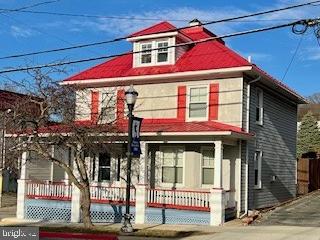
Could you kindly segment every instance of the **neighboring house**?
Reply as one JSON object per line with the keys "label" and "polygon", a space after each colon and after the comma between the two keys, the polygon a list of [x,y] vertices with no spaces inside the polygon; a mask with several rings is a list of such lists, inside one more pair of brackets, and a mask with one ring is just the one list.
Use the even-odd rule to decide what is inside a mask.
{"label": "neighboring house", "polygon": [[[105,98],[111,90],[119,97],[114,99],[115,113],[106,115],[105,121],[116,119],[119,127],[124,126],[126,122],[125,115],[124,92],[132,83],[139,94],[134,113],[136,116],[144,118],[141,131],[142,144],[142,154],[139,161],[133,168],[137,169],[133,178],[137,196],[133,195],[132,201],[145,201],[133,211],[137,223],[187,223],[219,225],[223,223],[226,214],[240,216],[249,210],[268,207],[296,197],[296,149],[297,105],[305,102],[304,98],[226,46],[222,39],[175,47],[170,46],[209,38],[216,36],[195,20],[191,22],[192,27],[180,30],[165,21],[130,35],[127,40],[133,44],[133,51],[148,50],[143,52],[119,56],[66,79],[61,84],[77,85],[77,96],[85,96],[85,101],[81,98],[76,104],[77,122],[86,122],[95,121],[95,113],[103,111]],[[121,186],[125,186],[122,156],[115,156],[102,152],[98,152],[92,156],[87,156],[91,163],[92,183],[91,194],[95,202],[92,207],[92,221],[114,221],[121,211],[113,205],[105,204],[120,197]],[[63,201],[52,201],[58,197],[53,194],[41,194],[41,189],[56,188],[57,184],[44,184],[28,182],[26,198],[21,206],[18,217],[76,221],[79,214],[79,208],[70,192],[62,194]],[[62,171],[48,164],[41,166],[27,166],[24,173],[30,179],[62,181],[66,179]],[[142,190],[140,184],[147,185],[147,198],[138,197]],[[159,47],[169,47],[159,50],[150,50]],[[72,156],[66,153],[66,162]],[[93,103],[89,108],[85,103]]]}
{"label": "neighboring house", "polygon": [[11,118],[11,115],[15,106],[23,98],[28,97],[25,95],[10,91],[4,90],[0,90],[0,126],[1,130],[0,137],[0,150],[1,154],[0,161],[0,169],[3,170],[1,175],[2,187],[3,192],[17,192],[17,177],[18,171],[17,166],[17,162],[12,162],[12,160],[8,155],[8,151],[6,151],[10,145],[11,141],[7,138],[3,138],[6,132],[7,126]]}

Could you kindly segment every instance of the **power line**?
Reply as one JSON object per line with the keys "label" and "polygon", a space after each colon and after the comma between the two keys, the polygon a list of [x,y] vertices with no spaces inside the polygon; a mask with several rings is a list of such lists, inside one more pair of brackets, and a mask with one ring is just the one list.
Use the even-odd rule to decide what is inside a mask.
{"label": "power line", "polygon": [[[27,9],[37,7],[43,5],[54,3],[61,1],[62,0],[54,0],[52,1],[47,1],[41,2],[26,6],[20,7],[21,8],[12,9],[9,11],[13,11],[17,12],[21,11],[25,11],[25,9]],[[7,9],[0,9],[1,10],[4,12],[8,12],[9,10]]]}
{"label": "power line", "polygon": [[[151,51],[163,49],[174,48],[184,46],[186,46],[208,42],[213,40],[227,38],[244,35],[278,29],[290,26],[294,26],[298,24],[305,24],[309,26],[311,22],[315,20],[303,20],[299,21],[269,27],[250,30],[228,34],[220,36],[217,36],[190,42],[182,43],[171,46],[158,48],[154,48],[147,51]],[[52,63],[46,64],[27,67],[15,68],[0,70],[0,74],[3,73],[9,73],[14,72],[25,71],[34,69],[38,69],[59,66],[73,64],[93,61],[112,58],[126,55],[139,53],[146,52],[145,51],[137,51],[111,55],[82,59],[70,61],[56,63]]]}
{"label": "power line", "polygon": [[[41,54],[48,53],[63,51],[74,49],[82,48],[112,43],[124,40],[128,38],[128,36],[124,36],[126,37],[121,37],[109,40],[91,43],[77,45],[69,47],[59,48],[47,50],[32,52],[27,53],[17,54],[1,57],[0,56],[0,60],[7,59],[22,57],[26,56],[37,55]],[[232,21],[246,18],[267,14],[292,9],[314,4],[315,3],[320,3],[320,0],[316,1],[314,1],[306,3],[295,5],[290,6],[282,8],[249,14],[236,17],[227,18],[208,22],[202,24],[202,26],[214,24],[218,23]],[[187,26],[185,27],[177,28],[172,30],[162,31],[158,33],[164,33],[182,30],[194,27],[192,26]],[[11,11],[15,11],[17,10],[13,10]]]}
{"label": "power line", "polygon": [[[71,13],[55,12],[44,11],[24,10],[20,10],[17,12],[30,13],[35,14],[52,15],[56,16],[75,17],[89,18],[104,19],[112,19],[127,20],[148,21],[162,21],[167,20],[165,21],[180,22],[186,22],[191,20],[189,19],[173,19],[153,18],[134,17],[116,16],[95,15],[83,14],[75,14]],[[298,19],[294,19],[290,18],[292,19],[266,19],[248,20],[238,21],[241,22],[247,22],[266,21],[289,21],[296,20]],[[1,8],[0,9],[1,10],[9,12],[14,12],[17,11],[13,9]],[[203,20],[204,23],[213,21],[211,20]],[[238,20],[234,20],[232,21],[236,21]]]}
{"label": "power line", "polygon": [[282,78],[281,81],[285,81],[284,80],[287,74],[288,73],[291,66],[300,48],[304,35],[304,34],[305,33],[301,34],[301,36],[297,46],[288,65]]}

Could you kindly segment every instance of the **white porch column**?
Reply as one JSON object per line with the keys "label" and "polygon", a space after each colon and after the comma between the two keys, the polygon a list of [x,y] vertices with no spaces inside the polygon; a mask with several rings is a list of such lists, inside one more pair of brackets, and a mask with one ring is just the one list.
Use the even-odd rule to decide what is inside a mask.
{"label": "white porch column", "polygon": [[144,142],[141,142],[141,151],[142,153],[140,157],[139,176],[139,182],[136,187],[136,201],[135,210],[136,208],[135,223],[138,224],[144,224],[146,219],[147,194],[148,190],[147,188],[148,186],[147,178],[148,176],[147,170],[148,171],[147,167],[148,161],[148,144]]}
{"label": "white porch column", "polygon": [[[71,222],[74,223],[79,223],[81,219],[80,198],[80,190],[73,182],[72,184],[72,188],[71,207]],[[76,178],[79,178],[79,173],[77,169],[76,164],[74,160],[73,153],[71,155],[73,166],[73,171]]]}
{"label": "white porch column", "polygon": [[24,219],[25,217],[25,206],[26,188],[26,184],[27,168],[26,163],[27,165],[28,152],[23,152],[21,158],[21,168],[20,179],[17,180],[18,184],[17,199],[17,210],[16,215],[18,219]]}
{"label": "white porch column", "polygon": [[225,218],[225,210],[224,191],[222,185],[222,171],[223,149],[223,144],[221,140],[217,140],[219,141],[214,141],[215,148],[214,169],[214,187],[210,192],[210,225],[214,226],[218,226],[223,225]]}

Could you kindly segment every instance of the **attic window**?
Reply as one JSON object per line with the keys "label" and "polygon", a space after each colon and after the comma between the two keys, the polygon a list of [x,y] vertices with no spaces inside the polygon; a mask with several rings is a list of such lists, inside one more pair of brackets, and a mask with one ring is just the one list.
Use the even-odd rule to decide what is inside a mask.
{"label": "attic window", "polygon": [[144,66],[159,65],[168,64],[173,57],[174,56],[170,56],[173,52],[169,50],[169,39],[156,39],[158,40],[154,40],[137,43],[139,47],[137,49],[140,51],[139,56],[139,61],[137,65],[138,66]]}
{"label": "attic window", "polygon": [[143,64],[147,63],[151,63],[152,61],[152,53],[151,51],[152,47],[152,43],[145,43],[141,44],[141,51],[144,51],[141,54],[141,63]]}
{"label": "attic window", "polygon": [[163,41],[165,42],[158,42],[156,47],[161,49],[158,49],[157,56],[157,62],[167,62],[168,60],[168,48],[164,48],[167,47],[168,47],[168,41]]}

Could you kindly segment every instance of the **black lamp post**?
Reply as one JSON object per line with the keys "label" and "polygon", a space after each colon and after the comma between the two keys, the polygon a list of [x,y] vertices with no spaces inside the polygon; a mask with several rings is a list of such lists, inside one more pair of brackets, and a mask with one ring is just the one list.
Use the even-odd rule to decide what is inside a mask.
{"label": "black lamp post", "polygon": [[131,85],[129,89],[125,92],[127,106],[128,106],[128,136],[127,157],[127,172],[126,193],[126,210],[124,216],[124,220],[122,228],[121,226],[121,231],[125,233],[129,233],[133,232],[133,228],[130,221],[131,220],[130,207],[130,198],[131,176],[131,169],[132,153],[131,149],[132,141],[132,126],[133,114],[132,114],[134,107],[138,94],[136,90],[134,89],[132,85]]}

